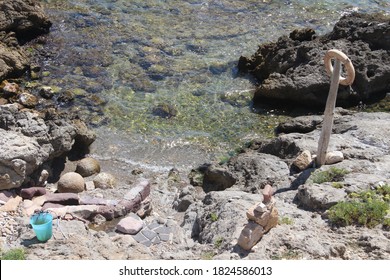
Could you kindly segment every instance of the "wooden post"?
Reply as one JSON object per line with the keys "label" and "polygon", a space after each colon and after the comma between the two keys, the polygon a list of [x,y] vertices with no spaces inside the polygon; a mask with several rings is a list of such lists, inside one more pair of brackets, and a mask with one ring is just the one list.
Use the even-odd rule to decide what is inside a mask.
{"label": "wooden post", "polygon": [[324,117],[321,134],[318,144],[317,155],[316,160],[316,164],[318,167],[325,164],[327,151],[333,124],[334,111],[336,102],[339,83],[340,79],[341,69],[341,62],[336,59],[333,71],[331,78],[331,83],[329,92],[324,113]]}
{"label": "wooden post", "polygon": [[[324,58],[324,62],[327,73],[331,76],[331,83],[329,92],[324,113],[324,119],[321,133],[320,138],[318,144],[316,162],[317,168],[326,163],[327,148],[329,144],[330,136],[332,131],[334,112],[337,97],[338,87],[339,83],[343,85],[350,85],[353,83],[355,76],[355,71],[353,65],[351,61],[345,54],[338,50],[334,49],[327,51]],[[347,77],[341,77],[341,63],[343,63],[347,73]],[[335,62],[334,69],[331,63],[331,58],[335,58]]]}
{"label": "wooden post", "polygon": [[[325,164],[326,160],[326,156],[328,148],[330,138],[330,134],[332,133],[334,110],[336,105],[337,93],[339,87],[339,83],[346,86],[351,85],[355,79],[355,69],[351,61],[345,54],[338,50],[333,49],[326,52],[324,59],[325,68],[328,73],[331,77],[330,87],[328,97],[326,101],[326,105],[324,113],[324,121],[322,125],[320,140],[318,141],[318,145],[316,163],[318,167]],[[347,77],[341,77],[341,63],[343,63],[347,73]],[[334,58],[335,60],[334,68],[333,68],[331,59]]]}

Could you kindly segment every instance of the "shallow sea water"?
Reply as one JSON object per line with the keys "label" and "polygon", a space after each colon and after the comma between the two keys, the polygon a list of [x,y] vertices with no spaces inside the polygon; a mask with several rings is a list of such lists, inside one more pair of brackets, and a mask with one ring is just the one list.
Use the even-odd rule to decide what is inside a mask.
{"label": "shallow sea water", "polygon": [[[238,75],[236,65],[240,55],[249,56],[257,50],[258,44],[275,40],[282,35],[287,35],[296,28],[311,27],[319,34],[330,31],[333,25],[342,15],[353,11],[390,13],[390,3],[386,1],[325,1],[219,0],[211,1],[189,0],[185,1],[141,0],[41,0],[54,24],[45,47],[49,55],[45,62],[43,83],[57,86],[63,90],[70,90],[77,96],[72,110],[79,110],[81,115],[93,126],[99,135],[93,151],[101,159],[113,159],[146,168],[168,168],[172,166],[191,166],[212,159],[217,159],[254,137],[270,137],[276,124],[287,117],[281,112],[277,112],[269,108],[254,110],[251,105],[251,95],[255,86],[248,78]],[[173,108],[175,116],[166,119],[155,115],[153,110],[160,104],[166,104]]]}

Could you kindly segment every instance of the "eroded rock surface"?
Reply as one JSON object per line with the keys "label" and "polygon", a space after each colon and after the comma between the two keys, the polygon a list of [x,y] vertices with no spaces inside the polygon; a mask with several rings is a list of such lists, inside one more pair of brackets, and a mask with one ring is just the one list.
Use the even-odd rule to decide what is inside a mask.
{"label": "eroded rock surface", "polygon": [[260,45],[258,50],[251,58],[241,57],[238,64],[239,69],[243,72],[249,72],[257,78],[260,84],[254,96],[254,103],[264,99],[276,100],[280,103],[294,102],[300,105],[306,105],[310,107],[324,105],[328,94],[330,79],[325,70],[323,59],[327,49],[338,49],[345,53],[351,60],[355,68],[356,74],[355,80],[351,87],[340,85],[337,100],[340,106],[352,106],[362,102],[373,100],[385,95],[390,89],[388,81],[390,80],[390,21],[388,16],[353,13],[342,17],[331,32],[322,36],[316,36],[314,30],[308,29],[293,32],[288,36],[281,36],[277,42]]}

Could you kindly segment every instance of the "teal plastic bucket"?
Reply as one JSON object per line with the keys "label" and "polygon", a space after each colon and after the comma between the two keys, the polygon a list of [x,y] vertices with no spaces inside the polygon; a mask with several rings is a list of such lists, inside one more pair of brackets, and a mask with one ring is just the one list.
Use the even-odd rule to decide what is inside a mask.
{"label": "teal plastic bucket", "polygon": [[44,242],[48,240],[52,237],[52,223],[53,217],[50,213],[42,212],[44,213],[40,213],[32,215],[30,219],[30,223],[36,235],[38,240]]}

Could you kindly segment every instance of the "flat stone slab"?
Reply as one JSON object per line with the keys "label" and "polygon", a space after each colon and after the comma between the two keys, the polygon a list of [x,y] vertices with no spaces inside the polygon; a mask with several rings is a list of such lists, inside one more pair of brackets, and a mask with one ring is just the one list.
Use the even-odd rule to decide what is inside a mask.
{"label": "flat stone slab", "polygon": [[35,196],[39,196],[47,194],[46,193],[46,189],[43,187],[32,187],[28,188],[25,188],[20,191],[20,196],[24,199],[31,199]]}
{"label": "flat stone slab", "polygon": [[5,212],[15,212],[17,209],[19,205],[22,201],[22,197],[18,196],[14,197],[16,198],[12,198],[7,201],[4,205],[0,207],[0,211]]}
{"label": "flat stone slab", "polygon": [[157,221],[152,221],[150,224],[145,227],[139,232],[134,236],[133,236],[136,241],[148,247],[152,245],[153,244],[158,244],[161,242],[166,242],[170,240],[173,229],[169,224],[169,223],[164,224],[160,223]]}
{"label": "flat stone slab", "polygon": [[127,234],[136,234],[142,229],[144,225],[143,222],[130,216],[121,220],[118,224],[116,228],[118,231]]}
{"label": "flat stone slab", "polygon": [[148,197],[150,193],[150,182],[146,179],[140,179],[135,185],[129,192],[125,194],[124,199],[127,200],[131,200],[129,201],[136,199],[137,196],[140,196],[142,202],[147,197]]}

